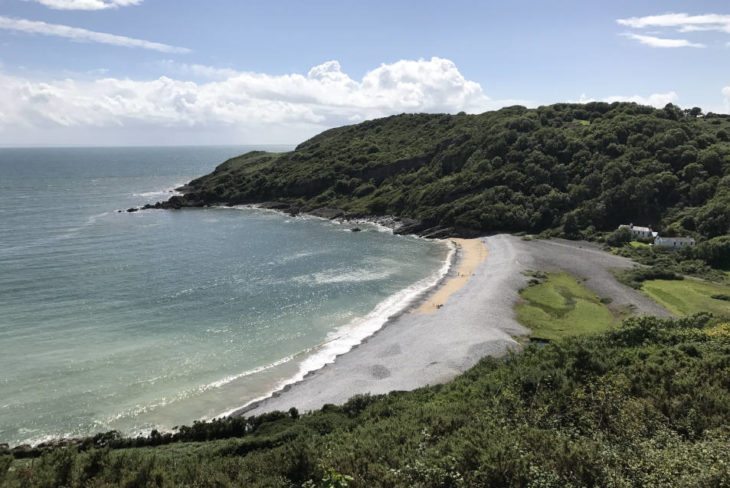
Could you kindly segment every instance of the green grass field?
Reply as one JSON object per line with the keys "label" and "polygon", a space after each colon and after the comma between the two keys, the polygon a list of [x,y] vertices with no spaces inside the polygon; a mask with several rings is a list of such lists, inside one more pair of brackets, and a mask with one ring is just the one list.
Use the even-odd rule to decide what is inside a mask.
{"label": "green grass field", "polygon": [[633,248],[638,249],[648,249],[652,246],[644,242],[636,241],[632,241],[628,244]]}
{"label": "green grass field", "polygon": [[730,301],[713,298],[712,295],[721,295],[730,296],[730,285],[702,281],[690,278],[679,281],[661,280],[654,280],[643,282],[642,291],[676,315],[689,315],[699,312],[709,312],[719,316],[730,317]]}
{"label": "green grass field", "polygon": [[522,301],[517,306],[517,317],[519,322],[532,330],[531,338],[551,340],[574,335],[595,333],[607,330],[619,321],[618,317],[594,294],[583,286],[571,275],[564,273],[549,273],[545,281],[528,287],[521,292]]}

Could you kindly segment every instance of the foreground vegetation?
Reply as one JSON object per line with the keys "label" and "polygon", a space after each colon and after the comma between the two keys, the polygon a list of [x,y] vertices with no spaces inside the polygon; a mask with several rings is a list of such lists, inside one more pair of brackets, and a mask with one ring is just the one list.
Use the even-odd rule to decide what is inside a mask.
{"label": "foreground vegetation", "polygon": [[704,315],[672,321],[653,318],[632,318],[607,333],[564,339],[542,347],[531,346],[505,359],[483,359],[476,367],[446,385],[375,397],[357,396],[341,407],[329,406],[306,416],[293,411],[246,419],[231,419],[197,424],[169,437],[154,433],[149,438],[124,440],[111,435],[97,437],[95,442],[106,447],[56,449],[35,460],[0,458],[0,479],[8,486],[269,486],[522,486],[526,487],[641,486],[722,487],[730,485],[730,326]]}
{"label": "foreground vegetation", "polygon": [[[728,234],[730,219],[730,117],[712,114],[700,116],[700,110],[684,111],[670,104],[661,110],[629,103],[593,103],[583,104],[559,104],[531,109],[517,106],[477,115],[400,115],[329,130],[299,145],[295,151],[281,154],[254,152],[224,162],[211,174],[191,182],[184,197],[171,198],[171,206],[254,203],[276,200],[303,211],[332,206],[355,215],[394,215],[421,220],[424,228],[446,229],[445,233],[502,231],[555,232],[571,237],[593,237],[597,231],[612,231],[621,223],[650,224],[664,235],[681,234],[707,240]],[[708,259],[730,263],[730,241],[709,251]]]}
{"label": "foreground vegetation", "polygon": [[521,302],[517,306],[517,320],[530,329],[532,339],[553,340],[564,337],[605,331],[619,322],[619,318],[607,306],[606,301],[601,299],[582,285],[572,276],[566,273],[533,273],[532,284],[520,292]]}

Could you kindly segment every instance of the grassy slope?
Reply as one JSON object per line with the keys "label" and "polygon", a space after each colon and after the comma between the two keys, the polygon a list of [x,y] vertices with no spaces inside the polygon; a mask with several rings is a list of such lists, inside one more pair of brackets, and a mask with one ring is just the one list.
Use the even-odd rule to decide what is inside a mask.
{"label": "grassy slope", "polygon": [[[333,477],[330,470],[352,476],[352,487],[405,486],[514,486],[567,487],[590,486],[674,486],[693,487],[726,486],[730,478],[730,431],[727,426],[730,410],[730,325],[714,325],[701,318],[674,322],[642,317],[607,333],[567,339],[540,348],[530,347],[506,361],[487,359],[449,384],[374,398],[357,397],[341,407],[330,407],[296,419],[284,414],[250,424],[245,435],[206,442],[183,442],[167,446],[112,450],[103,449],[77,454],[72,450],[56,450],[33,462],[15,461],[5,480],[6,486],[299,486],[312,479],[310,486],[337,486],[320,481]],[[225,436],[226,421],[196,428],[203,439]],[[0,457],[0,483],[7,458]]]}
{"label": "grassy slope", "polygon": [[648,295],[676,315],[689,315],[700,312],[709,312],[716,315],[730,318],[730,301],[715,299],[711,295],[723,295],[730,296],[730,285],[697,280],[689,278],[680,281],[668,280],[651,280],[643,283],[642,290]]}
{"label": "grassy slope", "polygon": [[522,302],[517,307],[517,318],[522,324],[531,329],[533,338],[553,340],[563,337],[604,331],[617,324],[619,320],[598,297],[583,286],[571,275],[564,273],[549,273],[545,281],[525,288],[521,293]]}

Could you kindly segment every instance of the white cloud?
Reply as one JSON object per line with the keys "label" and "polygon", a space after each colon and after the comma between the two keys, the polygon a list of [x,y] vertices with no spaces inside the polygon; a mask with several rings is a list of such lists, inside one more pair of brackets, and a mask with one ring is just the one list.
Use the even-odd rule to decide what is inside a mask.
{"label": "white cloud", "polygon": [[[223,78],[200,83],[167,77],[150,80],[110,78],[41,81],[0,73],[0,144],[52,144],[57,138],[67,143],[150,143],[159,142],[161,134],[172,137],[185,137],[184,141],[168,140],[168,142],[211,143],[238,141],[244,143],[295,142],[327,128],[366,119],[404,112],[479,112],[512,102],[491,101],[477,82],[466,80],[452,61],[440,58],[426,60],[406,60],[380,66],[368,72],[358,81],[343,72],[337,61],[330,61],[314,67],[306,74],[270,75],[262,73],[234,72]],[[104,133],[107,139],[88,139],[94,131]]]}
{"label": "white cloud", "polygon": [[221,68],[197,64],[180,63],[176,61],[167,59],[159,62],[157,65],[167,72],[174,73],[178,75],[191,76],[197,78],[216,80],[221,80],[235,76],[240,72],[229,68]]}
{"label": "white cloud", "polygon": [[59,24],[52,24],[44,22],[0,16],[0,29],[41,35],[61,37],[78,41],[99,43],[134,48],[139,48],[169,53],[189,53],[189,49],[133,38],[88,30]]}
{"label": "white cloud", "polygon": [[718,31],[730,33],[730,15],[714,14],[692,15],[684,13],[667,13],[667,14],[647,16],[643,17],[635,17],[616,20],[621,25],[637,29],[648,28],[673,28],[682,32],[709,31]]}
{"label": "white cloud", "polygon": [[604,100],[609,103],[618,102],[633,102],[642,105],[647,105],[662,108],[670,103],[675,104],[679,98],[677,93],[673,91],[663,93],[656,93],[645,96],[636,95],[632,96],[614,96],[608,97]]}
{"label": "white cloud", "polygon": [[625,33],[624,36],[638,41],[642,44],[652,47],[659,48],[680,48],[684,47],[701,48],[707,47],[705,45],[691,42],[685,39],[677,39],[663,38],[652,36],[629,33]]}
{"label": "white cloud", "polygon": [[[677,93],[673,91],[662,93],[656,93],[645,96],[636,95],[630,96],[609,96],[600,100],[608,103],[621,102],[633,102],[642,105],[652,106],[658,108],[662,108],[669,103],[675,104],[679,97]],[[596,101],[596,99],[587,97],[586,95],[581,95],[579,103],[586,103]]]}
{"label": "white cloud", "polygon": [[133,6],[141,4],[143,0],[25,0],[28,1],[34,1],[52,9],[63,10],[96,10],[115,9],[120,7]]}

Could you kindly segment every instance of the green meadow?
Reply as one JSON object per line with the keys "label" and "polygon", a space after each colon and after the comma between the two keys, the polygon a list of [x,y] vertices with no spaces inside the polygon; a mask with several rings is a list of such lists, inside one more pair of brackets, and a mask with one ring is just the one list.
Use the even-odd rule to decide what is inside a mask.
{"label": "green meadow", "polygon": [[642,291],[676,315],[683,316],[701,312],[708,312],[718,316],[730,317],[730,285],[723,283],[717,283],[687,278],[683,280],[651,280],[643,283]]}
{"label": "green meadow", "polygon": [[584,287],[571,275],[564,273],[548,273],[545,280],[524,289],[521,293],[522,300],[517,307],[517,317],[519,322],[531,329],[533,338],[539,339],[552,340],[567,336],[601,332],[607,330],[620,320],[599,297]]}

